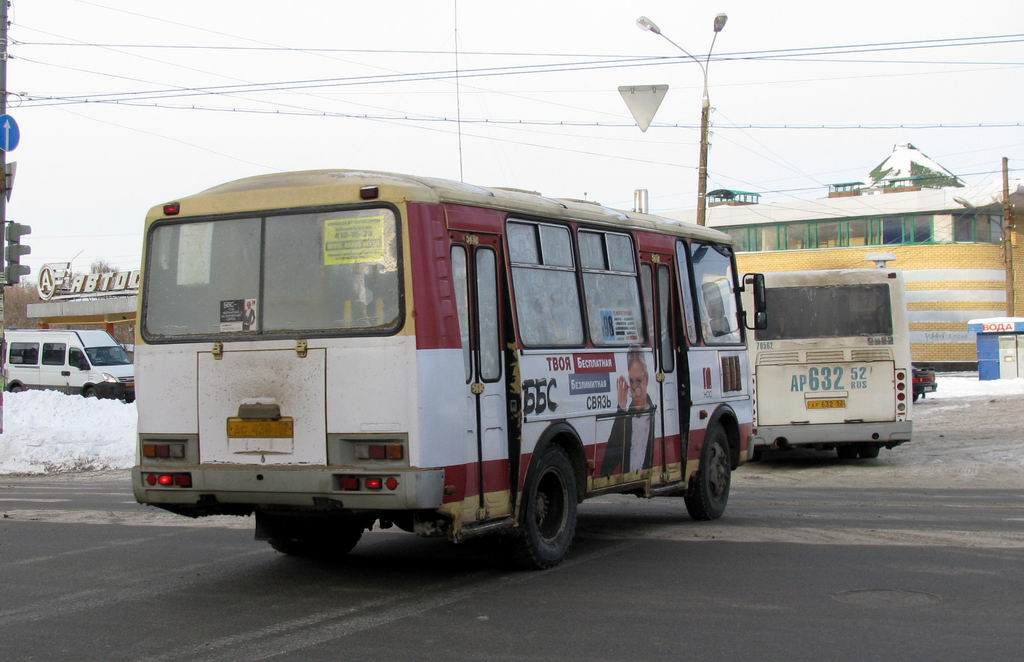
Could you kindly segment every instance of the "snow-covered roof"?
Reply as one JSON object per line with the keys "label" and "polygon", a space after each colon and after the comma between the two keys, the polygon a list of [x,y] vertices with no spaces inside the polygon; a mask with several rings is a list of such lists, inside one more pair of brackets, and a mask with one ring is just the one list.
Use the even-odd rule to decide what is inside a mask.
{"label": "snow-covered roof", "polygon": [[[707,226],[720,227],[815,220],[838,219],[902,214],[962,212],[972,208],[987,208],[986,211],[997,212],[1002,203],[1002,190],[1000,182],[993,180],[980,185],[961,188],[924,188],[917,190],[882,193],[877,191],[856,196],[813,199],[783,199],[776,202],[738,206],[721,205],[707,208]],[[1024,205],[1024,178],[1010,181],[1011,200],[1019,207]],[[661,211],[662,216],[690,223],[696,219],[696,211],[692,209]]]}
{"label": "snow-covered roof", "polygon": [[924,185],[960,187],[964,185],[958,177],[919,150],[911,143],[895,145],[891,154],[870,172],[867,176],[871,186],[883,185],[887,182],[911,179]]}

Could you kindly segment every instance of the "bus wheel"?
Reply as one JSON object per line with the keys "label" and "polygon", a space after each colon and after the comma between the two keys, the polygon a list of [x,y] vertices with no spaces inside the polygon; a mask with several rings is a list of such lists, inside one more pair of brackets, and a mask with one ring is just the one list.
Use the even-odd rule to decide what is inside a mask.
{"label": "bus wheel", "polygon": [[857,448],[858,454],[861,459],[873,459],[879,457],[880,447],[878,444],[864,443],[860,443]]}
{"label": "bus wheel", "polygon": [[848,460],[857,459],[859,450],[856,444],[843,444],[836,446],[836,451],[839,458]]}
{"label": "bus wheel", "polygon": [[9,391],[12,393],[17,393],[21,392],[25,389],[24,388],[21,384],[15,383],[10,386]]}
{"label": "bus wheel", "polygon": [[531,569],[545,569],[555,566],[563,560],[574,537],[577,513],[577,490],[574,470],[566,452],[558,445],[550,445],[544,450],[535,467],[527,478],[524,488],[524,508],[520,534],[517,541],[517,559],[522,566]]}
{"label": "bus wheel", "polygon": [[275,551],[291,556],[328,559],[345,555],[353,549],[359,541],[364,527],[362,522],[333,522],[316,519],[308,521],[300,519],[294,521],[283,520],[274,522],[268,529],[270,536],[265,539]]}
{"label": "bus wheel", "polygon": [[89,386],[84,392],[83,396],[86,398],[96,398],[97,394],[95,388]]}
{"label": "bus wheel", "polygon": [[708,520],[720,518],[726,509],[730,489],[731,477],[731,463],[729,457],[727,437],[724,430],[717,424],[708,429],[701,453],[699,469],[685,499],[686,508],[691,517],[696,520]]}

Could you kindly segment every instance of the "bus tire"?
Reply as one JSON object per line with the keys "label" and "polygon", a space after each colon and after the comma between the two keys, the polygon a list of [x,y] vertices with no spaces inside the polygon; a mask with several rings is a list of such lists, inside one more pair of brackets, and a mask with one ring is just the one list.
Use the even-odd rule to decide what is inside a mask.
{"label": "bus tire", "polygon": [[708,429],[701,452],[699,469],[684,499],[687,511],[694,520],[705,521],[720,518],[725,511],[731,485],[731,465],[728,447],[728,439],[724,430],[720,425],[714,424]]}
{"label": "bus tire", "polygon": [[10,385],[8,390],[12,393],[19,393],[25,390],[23,386],[19,383],[14,383]]}
{"label": "bus tire", "polygon": [[836,446],[836,451],[839,458],[847,460],[857,459],[859,451],[857,444],[842,444]]}
{"label": "bus tire", "polygon": [[577,492],[575,472],[567,454],[559,445],[551,444],[545,448],[528,476],[524,487],[523,518],[516,544],[516,561],[523,567],[537,570],[550,568],[561,562],[566,555],[574,537],[577,514]]}
{"label": "bus tire", "polygon": [[90,386],[85,389],[83,393],[83,397],[88,398],[97,398],[97,393],[95,388]]}
{"label": "bus tire", "polygon": [[857,448],[858,456],[862,459],[873,459],[879,457],[880,445],[869,443],[860,443]]}

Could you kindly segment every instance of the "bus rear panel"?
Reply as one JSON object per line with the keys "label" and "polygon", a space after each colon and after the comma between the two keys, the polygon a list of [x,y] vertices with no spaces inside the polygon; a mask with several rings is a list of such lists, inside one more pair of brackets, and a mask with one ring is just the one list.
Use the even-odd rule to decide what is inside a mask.
{"label": "bus rear panel", "polygon": [[851,447],[839,453],[844,456],[859,448],[868,457],[880,447],[892,448],[911,439],[911,367],[902,278],[893,270],[847,270],[767,274],[767,296],[771,312],[767,329],[758,331],[750,349],[756,391],[754,447],[761,448],[810,447],[820,449]]}

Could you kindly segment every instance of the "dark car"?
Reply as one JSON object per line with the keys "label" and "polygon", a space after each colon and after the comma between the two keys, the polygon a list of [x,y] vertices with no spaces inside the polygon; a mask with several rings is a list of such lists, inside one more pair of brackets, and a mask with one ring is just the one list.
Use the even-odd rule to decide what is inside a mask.
{"label": "dark car", "polygon": [[924,398],[926,393],[931,393],[937,391],[937,384],[934,370],[929,368],[923,368],[913,367],[912,373],[913,389],[913,400],[916,401],[920,398]]}

